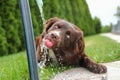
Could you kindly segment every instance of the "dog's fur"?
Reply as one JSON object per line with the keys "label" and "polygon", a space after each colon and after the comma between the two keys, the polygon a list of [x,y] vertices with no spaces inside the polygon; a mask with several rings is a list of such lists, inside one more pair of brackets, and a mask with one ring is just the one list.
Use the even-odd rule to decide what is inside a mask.
{"label": "dog's fur", "polygon": [[[46,33],[44,32],[39,36],[36,38],[36,47],[38,62],[40,62],[41,58],[41,56],[45,53],[41,53],[41,48],[40,44],[45,42],[42,41],[44,40],[42,39],[46,39],[48,36],[51,42],[52,41],[54,43],[52,47],[48,48],[49,53],[48,58],[50,54],[54,55],[52,54],[56,55],[53,57],[57,59],[53,59],[58,61],[56,62],[60,65],[64,65],[62,66],[69,65],[78,65],[86,68],[92,72],[97,73],[105,73],[107,72],[107,68],[104,65],[98,64],[92,61],[85,53],[85,48],[84,50],[85,46],[83,36],[83,31],[78,28],[78,27],[71,23],[65,20],[58,18],[55,17],[50,19],[46,22],[45,27]],[[48,62],[47,60],[46,63]],[[51,58],[53,58],[52,56]]]}

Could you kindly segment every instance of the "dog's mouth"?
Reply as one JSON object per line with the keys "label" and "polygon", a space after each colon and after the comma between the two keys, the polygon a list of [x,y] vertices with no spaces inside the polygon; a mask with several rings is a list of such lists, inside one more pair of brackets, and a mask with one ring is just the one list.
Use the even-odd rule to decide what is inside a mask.
{"label": "dog's mouth", "polygon": [[55,42],[50,38],[48,38],[48,37],[44,39],[44,43],[46,47],[51,48],[53,47]]}

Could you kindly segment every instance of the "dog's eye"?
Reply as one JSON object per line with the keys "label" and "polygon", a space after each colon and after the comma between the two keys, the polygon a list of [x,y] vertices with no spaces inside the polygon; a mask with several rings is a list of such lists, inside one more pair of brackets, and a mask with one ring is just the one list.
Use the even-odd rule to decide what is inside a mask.
{"label": "dog's eye", "polygon": [[58,26],[55,26],[55,29],[60,29],[62,27]]}
{"label": "dog's eye", "polygon": [[69,32],[71,31],[67,31],[66,33],[66,37],[69,38],[70,38],[71,33]]}
{"label": "dog's eye", "polygon": [[70,36],[70,35],[66,35],[66,36],[69,40]]}

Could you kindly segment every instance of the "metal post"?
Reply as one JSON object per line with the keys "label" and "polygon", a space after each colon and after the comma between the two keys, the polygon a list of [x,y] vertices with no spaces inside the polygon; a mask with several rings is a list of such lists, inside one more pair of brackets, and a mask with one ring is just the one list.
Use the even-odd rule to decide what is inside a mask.
{"label": "metal post", "polygon": [[28,0],[20,0],[20,5],[22,17],[23,24],[25,37],[27,52],[28,64],[29,66],[30,80],[39,80],[38,70],[37,61],[36,54],[36,50],[34,38],[34,35],[32,23],[30,11],[29,2]]}

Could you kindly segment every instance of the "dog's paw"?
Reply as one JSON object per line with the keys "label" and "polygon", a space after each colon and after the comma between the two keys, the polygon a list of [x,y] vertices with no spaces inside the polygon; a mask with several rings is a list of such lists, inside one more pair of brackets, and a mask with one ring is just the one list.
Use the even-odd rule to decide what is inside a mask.
{"label": "dog's paw", "polygon": [[93,67],[91,71],[95,73],[100,73],[98,74],[102,73],[106,73],[107,71],[107,67],[103,65],[99,64],[95,64],[94,66],[93,64]]}

